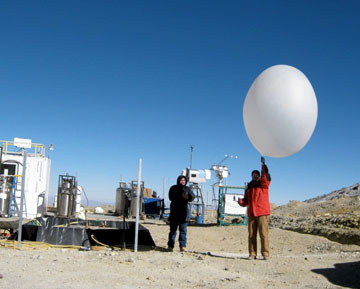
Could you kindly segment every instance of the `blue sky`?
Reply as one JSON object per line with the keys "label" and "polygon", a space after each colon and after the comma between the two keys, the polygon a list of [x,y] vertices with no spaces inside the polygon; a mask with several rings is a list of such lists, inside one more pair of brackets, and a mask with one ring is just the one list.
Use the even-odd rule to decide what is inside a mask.
{"label": "blue sky", "polygon": [[115,193],[120,178],[127,182],[137,179],[138,159],[143,158],[143,178],[146,187],[153,188],[162,196],[164,182],[166,190],[174,183],[181,170],[190,165],[190,145],[194,145],[193,168],[206,169],[223,159],[225,154],[237,155],[239,159],[228,159],[224,162],[232,173],[227,184],[242,185],[250,179],[250,171],[260,166],[260,155],[251,144],[245,132],[242,115],[243,104],[250,85],[264,69],[277,64],[287,64],[300,69],[310,80],[317,96],[319,115],[314,134],[303,150],[288,158],[268,158],[267,162],[273,178],[270,190],[270,201],[280,204],[293,200],[302,200],[326,193],[359,182],[360,162],[359,72],[360,62],[360,1],[112,1],[2,1],[0,6],[0,95],[2,106],[0,140],[11,140],[15,137],[30,138],[35,143],[54,144],[55,149],[51,154],[52,162],[51,194],[56,194],[58,174],[76,175],[90,199],[111,203],[115,202]]}

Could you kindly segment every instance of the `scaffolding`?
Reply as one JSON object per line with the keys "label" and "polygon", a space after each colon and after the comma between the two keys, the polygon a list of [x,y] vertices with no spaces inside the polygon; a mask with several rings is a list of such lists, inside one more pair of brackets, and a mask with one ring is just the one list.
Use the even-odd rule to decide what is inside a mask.
{"label": "scaffolding", "polygon": [[201,187],[196,183],[192,183],[191,182],[190,187],[194,194],[195,195],[194,200],[191,201],[193,202],[188,203],[189,207],[188,215],[188,219],[190,222],[194,220],[196,224],[203,224],[204,222],[205,209],[205,205],[204,201]]}

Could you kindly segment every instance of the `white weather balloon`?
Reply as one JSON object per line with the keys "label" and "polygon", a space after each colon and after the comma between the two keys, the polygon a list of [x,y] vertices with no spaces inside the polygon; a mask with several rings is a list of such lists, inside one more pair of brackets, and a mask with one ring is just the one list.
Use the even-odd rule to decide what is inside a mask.
{"label": "white weather balloon", "polygon": [[286,65],[275,65],[262,72],[255,80],[252,84],[248,92],[244,103],[243,112],[243,118],[246,131],[251,142],[258,151],[264,156],[277,157],[284,157],[289,156],[301,150],[308,142],[316,126],[318,111],[316,96],[311,84],[305,75],[299,70],[293,67]]}

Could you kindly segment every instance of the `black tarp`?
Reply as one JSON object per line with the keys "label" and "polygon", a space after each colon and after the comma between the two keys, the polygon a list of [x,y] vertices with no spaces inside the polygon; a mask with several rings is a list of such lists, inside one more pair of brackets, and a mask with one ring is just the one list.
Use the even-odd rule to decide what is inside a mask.
{"label": "black tarp", "polygon": [[162,218],[162,216],[164,212],[165,206],[164,199],[156,198],[144,198],[144,206],[145,214],[146,216],[150,216],[156,218]]}
{"label": "black tarp", "polygon": [[[61,218],[49,217],[43,218],[38,218],[34,221],[28,223],[23,226],[22,240],[36,241],[59,245],[74,245],[86,247],[90,247],[102,243],[110,246],[123,248],[125,244],[126,248],[134,248],[135,230],[135,222],[128,222],[109,220],[88,220],[88,226],[85,226],[85,221],[72,220]],[[138,242],[139,249],[143,248],[143,249],[155,247],[155,244],[148,229],[147,229],[139,223]]]}

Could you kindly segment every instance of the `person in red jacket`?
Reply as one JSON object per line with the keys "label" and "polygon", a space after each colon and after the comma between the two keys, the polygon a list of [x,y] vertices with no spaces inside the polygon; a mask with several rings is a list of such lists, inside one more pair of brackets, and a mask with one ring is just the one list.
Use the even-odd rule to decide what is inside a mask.
{"label": "person in red jacket", "polygon": [[271,180],[268,168],[265,164],[265,158],[261,157],[262,168],[261,173],[257,170],[252,171],[252,181],[248,185],[243,199],[239,199],[239,205],[244,207],[248,206],[248,229],[249,237],[248,235],[249,258],[251,260],[256,259],[257,251],[257,232],[259,232],[261,243],[261,253],[265,261],[269,258],[268,226],[270,216],[269,187]]}

